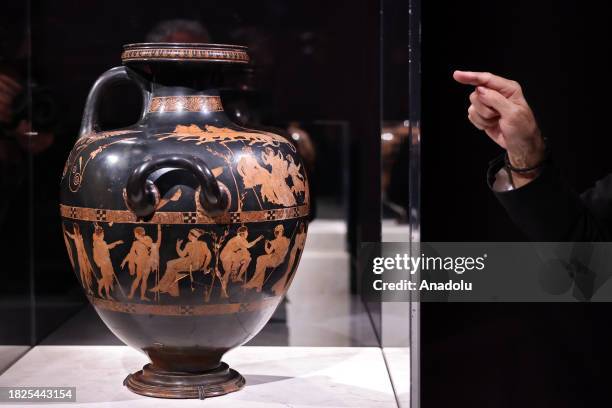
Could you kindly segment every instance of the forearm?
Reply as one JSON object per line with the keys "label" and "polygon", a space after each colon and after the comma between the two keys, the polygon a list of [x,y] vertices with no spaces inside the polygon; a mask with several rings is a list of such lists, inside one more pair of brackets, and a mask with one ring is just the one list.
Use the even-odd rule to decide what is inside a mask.
{"label": "forearm", "polygon": [[261,236],[257,238],[251,242],[247,244],[247,248],[250,248],[257,244],[262,238]]}

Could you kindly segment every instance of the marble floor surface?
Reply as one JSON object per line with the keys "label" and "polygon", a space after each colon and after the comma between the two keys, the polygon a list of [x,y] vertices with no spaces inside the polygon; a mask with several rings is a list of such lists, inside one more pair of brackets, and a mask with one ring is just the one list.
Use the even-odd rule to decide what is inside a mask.
{"label": "marble floor surface", "polygon": [[30,346],[20,345],[0,345],[0,375],[7,368],[16,361],[27,352],[30,348]]}
{"label": "marble floor surface", "polygon": [[[411,364],[410,347],[384,347],[383,352],[388,370],[397,400],[399,408],[410,408],[411,388]],[[418,407],[418,403],[414,405]]]}
{"label": "marble floor surface", "polygon": [[[145,356],[126,346],[37,346],[32,349],[0,377],[0,386],[76,386],[77,403],[52,403],[53,407],[157,407],[212,407],[268,408],[285,407],[299,408],[314,407],[354,407],[377,408],[397,407],[381,349],[376,347],[268,347],[246,346],[229,352],[223,360],[245,376],[247,383],[245,388],[238,392],[205,400],[167,400],[144,397],[134,394],[121,384],[127,373],[137,370],[148,361]],[[44,403],[13,405],[20,407],[41,407]]]}

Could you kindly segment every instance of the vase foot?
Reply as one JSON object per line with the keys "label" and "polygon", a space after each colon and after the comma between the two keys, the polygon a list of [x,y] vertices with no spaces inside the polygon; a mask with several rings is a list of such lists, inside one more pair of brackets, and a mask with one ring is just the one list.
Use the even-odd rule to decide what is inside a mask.
{"label": "vase foot", "polygon": [[127,376],[123,383],[131,391],[138,394],[157,398],[190,399],[203,399],[222,395],[239,390],[244,387],[245,383],[244,377],[225,363],[221,363],[217,369],[201,373],[180,373],[163,371],[150,364],[145,365],[142,370]]}

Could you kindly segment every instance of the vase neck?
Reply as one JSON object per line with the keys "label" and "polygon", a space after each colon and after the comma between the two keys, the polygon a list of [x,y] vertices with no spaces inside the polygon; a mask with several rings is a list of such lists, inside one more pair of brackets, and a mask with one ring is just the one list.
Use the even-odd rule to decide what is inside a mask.
{"label": "vase neck", "polygon": [[188,115],[191,116],[197,115],[198,116],[209,117],[223,112],[223,107],[219,93],[216,89],[199,90],[183,87],[171,87],[153,86],[151,96],[145,109],[145,117],[150,120],[160,119],[161,120],[171,117]]}

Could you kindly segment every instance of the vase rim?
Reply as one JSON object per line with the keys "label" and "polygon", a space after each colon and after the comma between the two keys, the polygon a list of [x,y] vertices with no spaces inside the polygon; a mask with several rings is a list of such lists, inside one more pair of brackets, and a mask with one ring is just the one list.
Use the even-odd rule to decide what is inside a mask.
{"label": "vase rim", "polygon": [[250,59],[247,51],[247,47],[238,45],[203,43],[187,43],[150,42],[146,43],[137,43],[127,44],[123,46],[124,50],[121,57],[123,63],[134,61],[183,61],[212,62],[233,63],[248,64]]}

